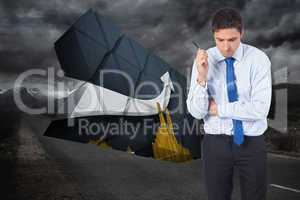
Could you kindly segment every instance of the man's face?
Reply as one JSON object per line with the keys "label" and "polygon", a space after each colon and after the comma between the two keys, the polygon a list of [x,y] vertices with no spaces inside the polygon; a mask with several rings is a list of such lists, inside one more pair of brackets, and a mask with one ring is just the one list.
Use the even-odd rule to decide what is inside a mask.
{"label": "man's face", "polygon": [[223,56],[227,58],[228,57],[232,57],[234,53],[239,46],[243,34],[242,34],[235,28],[227,28],[223,29],[220,29],[214,32],[214,37],[216,44],[217,47],[220,51]]}

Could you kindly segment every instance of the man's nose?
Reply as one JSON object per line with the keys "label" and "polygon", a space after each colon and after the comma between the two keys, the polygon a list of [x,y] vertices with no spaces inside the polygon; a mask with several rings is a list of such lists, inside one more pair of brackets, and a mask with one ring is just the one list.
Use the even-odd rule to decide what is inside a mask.
{"label": "man's nose", "polygon": [[224,50],[226,51],[230,49],[230,46],[228,42],[225,42],[224,45]]}

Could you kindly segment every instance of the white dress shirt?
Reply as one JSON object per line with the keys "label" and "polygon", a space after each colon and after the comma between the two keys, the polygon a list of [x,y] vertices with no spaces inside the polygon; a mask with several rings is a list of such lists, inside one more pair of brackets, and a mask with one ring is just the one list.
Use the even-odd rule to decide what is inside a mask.
{"label": "white dress shirt", "polygon": [[[226,81],[226,66],[225,59],[216,46],[207,50],[208,56],[208,67],[207,82],[205,87],[198,84],[196,79],[198,74],[196,65],[194,60],[191,78],[191,82],[187,100],[186,102],[189,113],[195,118],[204,120],[204,130],[206,134],[222,134],[233,135],[233,123],[231,119],[242,120],[244,132],[244,135],[251,136],[255,136],[262,135],[267,128],[267,117],[271,102],[272,83],[271,78],[271,62],[264,52],[252,46],[241,43],[233,56],[235,60],[234,65],[234,70],[238,95],[238,101],[229,103],[228,99]],[[218,112],[218,116],[213,116],[208,114],[209,100],[211,97],[216,101]]]}

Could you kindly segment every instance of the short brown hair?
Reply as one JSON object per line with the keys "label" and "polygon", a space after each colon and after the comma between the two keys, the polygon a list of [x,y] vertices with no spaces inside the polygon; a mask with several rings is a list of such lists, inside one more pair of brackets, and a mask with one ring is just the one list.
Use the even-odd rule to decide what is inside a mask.
{"label": "short brown hair", "polygon": [[232,28],[236,28],[241,34],[243,28],[242,19],[240,14],[236,9],[230,8],[223,8],[219,10],[213,15],[212,22],[212,32],[215,32],[219,30],[219,29]]}

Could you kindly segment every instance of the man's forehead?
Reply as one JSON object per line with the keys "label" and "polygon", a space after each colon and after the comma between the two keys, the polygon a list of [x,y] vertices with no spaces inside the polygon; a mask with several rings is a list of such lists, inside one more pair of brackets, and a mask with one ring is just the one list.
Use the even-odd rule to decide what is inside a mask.
{"label": "man's forehead", "polygon": [[214,32],[214,37],[218,39],[223,39],[227,40],[228,39],[232,39],[237,38],[241,36],[241,34],[237,29],[233,28],[228,28],[224,29],[220,29]]}

